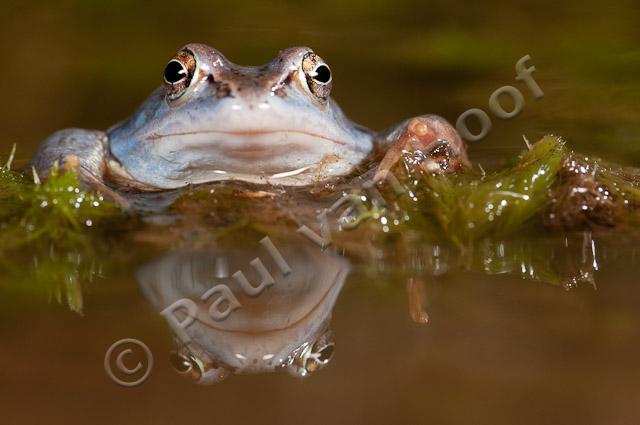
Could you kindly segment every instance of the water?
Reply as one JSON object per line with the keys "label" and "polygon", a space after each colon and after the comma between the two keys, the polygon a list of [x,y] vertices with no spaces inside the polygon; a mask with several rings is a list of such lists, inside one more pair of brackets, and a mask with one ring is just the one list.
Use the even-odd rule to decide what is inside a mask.
{"label": "water", "polygon": [[[340,277],[322,278],[320,271],[348,271],[332,311],[311,308],[320,304],[312,291],[293,289],[278,302],[269,291],[283,286],[284,276],[259,242],[264,235],[258,230],[220,241],[208,233],[217,222],[212,218],[195,221],[179,242],[174,231],[145,231],[146,225],[134,222],[135,229],[116,229],[97,254],[81,252],[85,259],[101,259],[82,295],[83,315],[68,311],[63,295],[34,291],[0,275],[0,361],[0,406],[6,423],[122,423],[193,422],[368,423],[614,424],[633,423],[640,413],[638,250],[638,235],[601,232],[560,237],[540,235],[522,240],[489,241],[463,256],[450,247],[406,243],[403,249],[370,241],[364,232],[341,237],[337,244],[350,254],[322,252],[311,242],[288,231],[275,244],[289,263],[308,273],[300,281],[339,282]],[[419,113],[435,112],[454,122],[467,109],[478,106],[488,112],[488,97],[500,86],[512,85],[523,92],[526,104],[520,116],[506,121],[491,116],[494,128],[486,139],[469,146],[470,159],[490,169],[523,149],[522,133],[533,141],[550,132],[565,137],[572,149],[635,166],[640,164],[638,93],[640,7],[635,2],[616,0],[603,7],[576,2],[486,3],[460,7],[444,2],[311,2],[302,6],[287,2],[189,3],[155,2],[153,7],[120,2],[60,1],[57,6],[19,3],[4,6],[0,41],[6,59],[0,72],[3,97],[0,151],[8,154],[12,143],[18,143],[18,165],[25,163],[41,139],[56,129],[73,126],[104,129],[123,118],[160,83],[165,62],[186,42],[199,41],[214,45],[236,63],[255,64],[269,61],[281,47],[297,44],[310,45],[329,62],[334,72],[334,97],[353,120],[379,130]],[[157,268],[174,294],[197,298],[203,282],[193,277],[217,272],[219,257],[229,256],[228,274],[242,268],[252,283],[259,277],[248,263],[258,255],[276,279],[276,285],[253,298],[245,297],[225,326],[278,324],[294,308],[316,310],[330,325],[335,341],[335,356],[327,366],[303,381],[281,373],[231,376],[216,386],[199,386],[175,372],[168,360],[176,347],[172,333],[145,287],[142,271],[166,258],[188,258]],[[103,361],[107,348],[120,338],[136,338],[147,344],[156,362],[147,381],[135,388],[118,387],[105,373]],[[515,81],[515,62],[528,53],[544,97],[535,101],[524,85]],[[411,320],[406,279],[420,277],[416,285],[430,322],[418,325]],[[226,347],[243,345],[227,335],[205,339],[220,356]],[[30,253],[10,259],[20,264],[32,263]],[[533,265],[537,280],[525,279]]]}

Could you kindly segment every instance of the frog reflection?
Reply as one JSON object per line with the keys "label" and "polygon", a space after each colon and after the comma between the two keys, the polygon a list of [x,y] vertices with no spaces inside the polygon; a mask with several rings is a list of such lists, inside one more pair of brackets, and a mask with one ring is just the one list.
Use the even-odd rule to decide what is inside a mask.
{"label": "frog reflection", "polygon": [[[187,314],[193,314],[191,324],[178,329],[173,326],[178,348],[170,357],[171,363],[179,373],[189,376],[199,383],[208,384],[219,382],[232,374],[253,374],[286,371],[295,376],[304,377],[326,366],[333,356],[335,344],[329,324],[333,307],[350,269],[350,264],[346,259],[329,250],[323,250],[303,239],[276,242],[277,250],[291,271],[284,274],[271,253],[257,242],[242,248],[221,246],[205,249],[176,251],[143,266],[138,273],[138,279],[145,297],[160,313],[181,300],[189,300],[195,311],[177,309],[171,312],[173,319],[183,323]],[[250,296],[235,278],[240,270],[254,289],[261,287],[254,282],[264,281],[264,270],[274,279],[271,284]],[[215,286],[228,288],[231,298],[218,303],[223,297],[202,297]],[[224,317],[211,316],[211,307],[229,311]],[[255,264],[258,257],[264,268],[261,274]]]}

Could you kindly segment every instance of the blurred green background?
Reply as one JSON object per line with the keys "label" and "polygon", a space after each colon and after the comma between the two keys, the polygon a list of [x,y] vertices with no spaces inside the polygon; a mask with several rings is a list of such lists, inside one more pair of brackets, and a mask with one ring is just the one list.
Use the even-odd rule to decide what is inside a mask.
{"label": "blurred green background", "polygon": [[[632,0],[616,0],[605,3],[577,1],[494,1],[453,5],[447,1],[372,0],[312,2],[240,0],[231,2],[191,1],[136,2],[120,0],[63,0],[55,2],[15,1],[4,4],[0,22],[0,41],[5,60],[0,70],[2,131],[0,152],[8,152],[12,143],[17,143],[19,160],[27,161],[36,145],[52,131],[70,126],[104,129],[127,116],[161,82],[164,65],[183,44],[200,41],[216,47],[235,63],[256,65],[269,61],[282,47],[308,44],[332,66],[334,73],[334,97],[353,120],[376,129],[385,128],[407,117],[424,113],[437,113],[453,121],[469,107],[487,109],[488,96],[497,88],[510,83],[523,91],[527,104],[521,116],[508,121],[493,119],[494,129],[487,139],[470,147],[472,158],[489,163],[521,150],[523,133],[532,140],[550,132],[566,137],[574,148],[635,165],[640,164],[639,124],[640,4]],[[514,81],[516,60],[528,53],[538,70],[535,76],[546,96],[536,103],[522,84]]]}

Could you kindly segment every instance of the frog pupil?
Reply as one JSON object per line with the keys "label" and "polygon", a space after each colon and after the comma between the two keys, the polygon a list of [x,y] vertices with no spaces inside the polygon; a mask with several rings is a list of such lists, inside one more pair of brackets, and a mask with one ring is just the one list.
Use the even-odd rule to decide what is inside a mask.
{"label": "frog pupil", "polygon": [[189,360],[182,356],[174,353],[170,355],[170,362],[176,370],[180,373],[186,373],[190,371],[192,367],[192,365]]}
{"label": "frog pupil", "polygon": [[170,61],[167,65],[165,69],[164,76],[166,81],[171,84],[174,84],[179,82],[186,78],[187,72],[183,65],[177,61]]}
{"label": "frog pupil", "polygon": [[329,69],[326,65],[320,65],[315,70],[316,74],[314,77],[315,80],[321,83],[325,84],[329,82],[331,77],[331,73]]}

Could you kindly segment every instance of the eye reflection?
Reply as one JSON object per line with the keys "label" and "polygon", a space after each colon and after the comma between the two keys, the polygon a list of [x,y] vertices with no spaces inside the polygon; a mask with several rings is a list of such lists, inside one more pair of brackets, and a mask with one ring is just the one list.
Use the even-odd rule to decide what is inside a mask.
{"label": "eye reflection", "polygon": [[182,356],[175,353],[172,353],[170,356],[169,361],[176,371],[182,374],[188,373],[192,369],[192,365],[189,360]]}
{"label": "eye reflection", "polygon": [[169,359],[170,363],[179,374],[184,375],[189,377],[195,381],[199,381],[202,377],[202,370],[198,362],[193,357],[178,353],[171,353]]}
{"label": "eye reflection", "polygon": [[333,355],[335,346],[332,343],[331,345],[324,347],[318,354],[318,360],[322,362],[324,365],[324,363],[328,363],[331,359]]}
{"label": "eye reflection", "polygon": [[328,364],[332,358],[335,350],[335,345],[332,333],[330,329],[326,329],[313,344],[306,343],[301,346],[292,353],[287,361],[284,362],[283,366],[291,375],[299,377],[306,377],[322,368]]}

